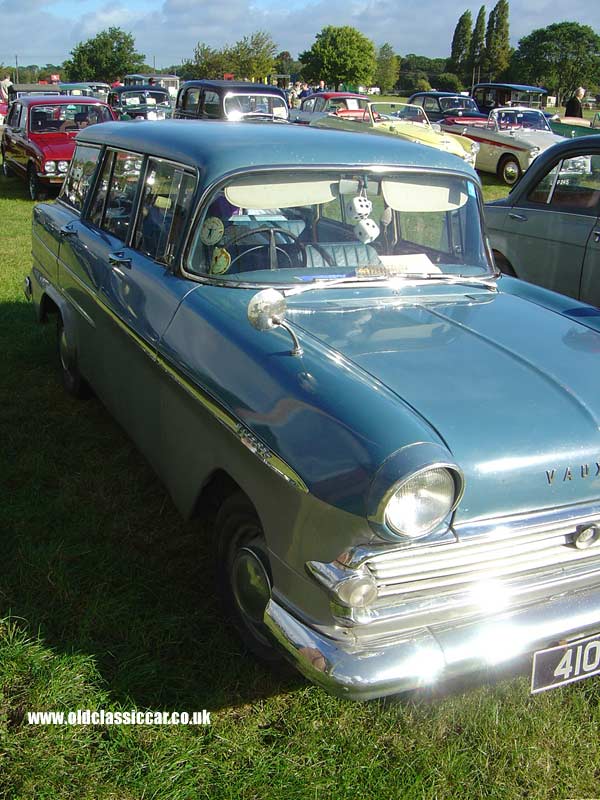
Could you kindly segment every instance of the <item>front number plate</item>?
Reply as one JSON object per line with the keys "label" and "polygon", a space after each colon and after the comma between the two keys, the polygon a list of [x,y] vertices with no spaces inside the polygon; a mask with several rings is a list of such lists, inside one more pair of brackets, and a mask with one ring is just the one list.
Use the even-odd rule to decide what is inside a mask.
{"label": "front number plate", "polygon": [[537,693],[575,682],[600,673],[600,633],[596,635],[544,650],[535,652],[533,658],[531,689],[531,693]]}

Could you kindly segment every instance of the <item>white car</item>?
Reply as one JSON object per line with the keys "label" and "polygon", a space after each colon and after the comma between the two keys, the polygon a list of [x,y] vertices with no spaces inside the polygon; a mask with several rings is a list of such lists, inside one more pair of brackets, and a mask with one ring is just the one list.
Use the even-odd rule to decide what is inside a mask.
{"label": "white car", "polygon": [[480,171],[494,173],[508,185],[514,184],[539,154],[557,142],[563,141],[564,137],[553,133],[544,114],[540,110],[523,107],[505,107],[492,110],[487,120],[448,120],[441,125],[447,132],[460,133],[479,144],[475,167]]}

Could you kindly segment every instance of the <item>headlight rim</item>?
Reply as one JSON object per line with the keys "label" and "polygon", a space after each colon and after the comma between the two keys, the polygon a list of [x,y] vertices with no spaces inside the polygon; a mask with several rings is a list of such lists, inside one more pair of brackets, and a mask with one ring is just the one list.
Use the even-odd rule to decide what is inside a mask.
{"label": "headlight rim", "polygon": [[388,504],[396,492],[410,481],[427,472],[438,469],[445,469],[450,475],[454,483],[454,499],[444,519],[455,511],[463,496],[465,489],[464,473],[455,463],[448,461],[442,461],[425,464],[411,472],[392,484],[382,496],[375,515],[372,521],[376,523],[377,527],[383,529],[387,534],[386,538],[391,538],[395,541],[413,542],[423,538],[429,535],[440,525],[441,521],[436,522],[426,530],[416,535],[412,535],[408,533],[399,531],[388,522],[386,513]]}
{"label": "headlight rim", "polygon": [[43,170],[45,174],[52,175],[57,173],[57,163],[54,159],[50,159],[45,161],[43,166]]}

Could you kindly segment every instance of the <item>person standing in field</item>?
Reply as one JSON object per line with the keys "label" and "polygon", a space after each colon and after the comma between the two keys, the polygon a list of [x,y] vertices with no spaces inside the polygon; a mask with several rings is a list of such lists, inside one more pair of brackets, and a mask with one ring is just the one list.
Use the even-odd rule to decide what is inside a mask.
{"label": "person standing in field", "polygon": [[576,117],[583,118],[583,109],[582,100],[585,94],[585,90],[583,87],[579,87],[567,103],[565,109],[565,117]]}

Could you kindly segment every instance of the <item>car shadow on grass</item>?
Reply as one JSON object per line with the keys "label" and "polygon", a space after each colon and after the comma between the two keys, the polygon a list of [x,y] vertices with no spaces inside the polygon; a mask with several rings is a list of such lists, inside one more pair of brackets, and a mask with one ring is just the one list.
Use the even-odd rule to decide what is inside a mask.
{"label": "car shadow on grass", "polygon": [[22,619],[28,631],[58,651],[92,654],[107,689],[116,702],[166,710],[230,707],[297,690],[304,681],[287,667],[275,673],[257,663],[243,648],[221,610],[215,591],[214,546],[210,521],[183,522],[159,480],[126,435],[96,398],[80,402],[65,394],[61,386],[56,357],[54,325],[36,326],[31,305],[17,301],[0,304],[0,344],[8,365],[0,375],[1,413],[4,441],[0,453],[0,488],[5,530],[0,568],[0,617],[12,615]]}

